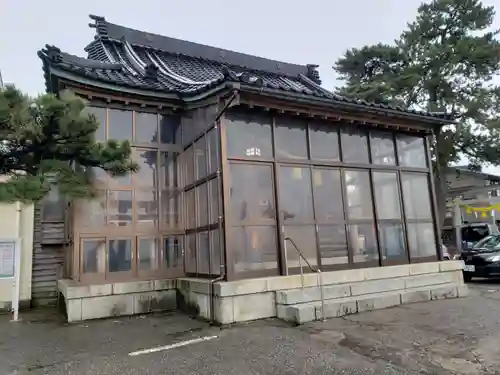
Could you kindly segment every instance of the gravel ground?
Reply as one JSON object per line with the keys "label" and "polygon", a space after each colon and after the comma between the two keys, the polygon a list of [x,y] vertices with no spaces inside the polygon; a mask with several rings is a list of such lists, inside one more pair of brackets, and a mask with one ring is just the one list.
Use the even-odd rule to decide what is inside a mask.
{"label": "gravel ground", "polygon": [[[500,283],[485,281],[470,284],[470,296],[466,298],[410,305],[293,327],[276,319],[265,320],[222,328],[211,326],[178,313],[155,314],[144,316],[96,321],[80,324],[65,324],[57,313],[47,310],[24,313],[21,322],[11,323],[8,316],[0,316],[0,374],[61,375],[202,374],[253,374],[450,374],[500,374],[500,360]],[[179,343],[187,340],[211,336],[217,336],[211,340],[157,352],[130,356],[134,351]]]}

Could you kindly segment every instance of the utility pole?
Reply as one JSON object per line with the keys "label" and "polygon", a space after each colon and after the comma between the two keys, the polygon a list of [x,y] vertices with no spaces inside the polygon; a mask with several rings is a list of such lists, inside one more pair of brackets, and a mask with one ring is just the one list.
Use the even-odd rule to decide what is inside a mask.
{"label": "utility pole", "polygon": [[1,71],[0,69],[0,89],[3,89],[4,87],[2,76]]}

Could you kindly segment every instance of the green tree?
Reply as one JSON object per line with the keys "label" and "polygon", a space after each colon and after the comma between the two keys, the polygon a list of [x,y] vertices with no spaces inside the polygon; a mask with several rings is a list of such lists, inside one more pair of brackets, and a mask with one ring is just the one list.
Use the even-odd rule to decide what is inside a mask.
{"label": "green tree", "polygon": [[130,171],[136,171],[138,166],[130,160],[131,149],[128,142],[109,141],[105,143],[95,142],[94,133],[99,125],[94,116],[86,111],[84,101],[68,92],[61,93],[60,97],[50,94],[45,94],[35,98],[31,98],[12,86],[8,86],[0,92],[0,176],[8,177],[7,182],[0,183],[0,201],[16,201],[31,202],[40,200],[44,197],[52,185],[57,185],[60,192],[70,199],[95,196],[96,191],[93,187],[89,171],[91,167],[100,167],[112,175],[122,175]]}
{"label": "green tree", "polygon": [[484,164],[500,165],[500,123],[499,119],[500,87],[495,85],[493,81],[500,71],[500,45],[497,39],[498,31],[490,30],[496,13],[494,7],[484,5],[480,0],[435,0],[419,5],[417,17],[407,27],[393,44],[379,44],[350,49],[335,63],[334,68],[344,83],[337,91],[341,95],[434,112],[443,112],[456,118],[456,124],[444,127],[436,134],[433,149],[436,171],[436,185],[438,204],[443,221],[447,185],[444,176],[448,167],[462,158],[467,158],[472,168]]}

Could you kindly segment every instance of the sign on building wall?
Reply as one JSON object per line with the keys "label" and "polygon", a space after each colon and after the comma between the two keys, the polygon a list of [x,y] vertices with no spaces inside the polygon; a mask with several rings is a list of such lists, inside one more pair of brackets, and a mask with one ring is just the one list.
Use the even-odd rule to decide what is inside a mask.
{"label": "sign on building wall", "polygon": [[16,242],[15,240],[0,240],[0,278],[13,278],[15,274],[15,270]]}

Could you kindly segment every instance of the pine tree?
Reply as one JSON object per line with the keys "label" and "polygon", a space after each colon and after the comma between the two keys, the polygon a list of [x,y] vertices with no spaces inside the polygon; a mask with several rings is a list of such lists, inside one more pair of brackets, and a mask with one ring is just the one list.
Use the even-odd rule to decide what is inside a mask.
{"label": "pine tree", "polygon": [[94,134],[99,125],[95,117],[85,111],[84,101],[68,92],[62,93],[59,98],[49,93],[32,99],[13,86],[8,86],[0,92],[0,175],[6,180],[0,183],[0,201],[9,202],[15,201],[30,202],[38,201],[46,195],[52,185],[57,185],[60,192],[70,199],[93,196],[97,193],[92,184],[89,170],[94,167],[102,168],[112,175],[122,175],[130,171],[134,172],[139,167],[130,160],[131,149],[128,142],[109,141],[105,143],[95,142]]}
{"label": "pine tree", "polygon": [[472,169],[485,164],[500,165],[500,118],[498,109],[500,102],[500,87],[493,82],[500,72],[500,44],[497,39],[498,31],[491,30],[495,14],[494,6],[485,6],[480,0],[433,0],[419,6],[416,19],[408,25],[399,38],[392,44],[380,44],[349,49],[336,63],[334,68],[345,84],[336,91],[342,95],[434,112],[445,112],[457,120],[455,125],[443,127],[436,137],[433,148],[438,203],[443,221],[447,185],[444,177],[449,166],[463,158],[467,158]]}

